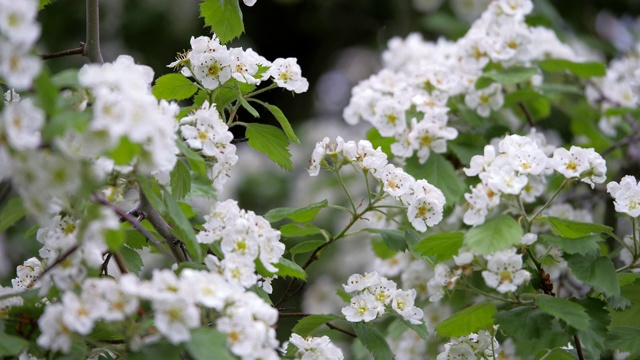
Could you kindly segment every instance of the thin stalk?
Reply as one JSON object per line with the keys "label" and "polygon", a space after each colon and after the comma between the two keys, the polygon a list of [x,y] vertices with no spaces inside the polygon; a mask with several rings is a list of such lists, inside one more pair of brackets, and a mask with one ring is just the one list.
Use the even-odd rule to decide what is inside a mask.
{"label": "thin stalk", "polygon": [[557,196],[558,196],[560,192],[566,188],[573,180],[567,179],[565,179],[562,184],[556,191],[552,196],[542,207],[531,219],[532,220],[529,221],[531,225],[550,205]]}

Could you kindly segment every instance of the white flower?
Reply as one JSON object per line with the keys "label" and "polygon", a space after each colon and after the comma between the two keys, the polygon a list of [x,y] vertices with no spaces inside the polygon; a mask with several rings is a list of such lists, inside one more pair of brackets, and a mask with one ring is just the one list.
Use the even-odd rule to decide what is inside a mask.
{"label": "white flower", "polygon": [[292,334],[288,342],[297,347],[298,351],[295,355],[295,359],[310,360],[316,359],[337,360],[344,359],[342,352],[337,346],[335,346],[327,336],[317,337],[308,337],[304,338],[297,334],[293,333]]}
{"label": "white flower", "polygon": [[0,13],[0,32],[5,36],[13,43],[32,45],[36,41],[40,34],[40,27],[36,19],[38,11],[38,1],[30,0],[15,1],[3,0],[0,3],[1,12]]}
{"label": "white flower", "polygon": [[64,353],[68,353],[71,347],[71,339],[72,331],[64,323],[63,318],[65,311],[65,306],[59,303],[47,305],[43,314],[38,320],[38,325],[41,331],[41,333],[37,340],[37,344],[42,347],[54,351],[60,351]]}
{"label": "white flower", "polygon": [[443,209],[446,201],[444,195],[440,190],[423,179],[421,179],[413,183],[413,194],[404,198],[408,204],[407,216],[413,227],[417,230],[422,232],[426,231],[428,226],[431,227],[437,224],[442,220],[443,214]]}
{"label": "white flower", "polygon": [[317,142],[311,157],[310,162],[311,164],[308,170],[310,176],[316,176],[319,174],[321,161],[323,160],[325,155],[326,155],[330,140],[327,136],[321,142]]}
{"label": "white flower", "polygon": [[390,195],[399,198],[410,192],[415,179],[401,168],[397,168],[392,164],[387,164],[383,169],[376,174],[379,178],[383,185],[384,191]]}
{"label": "white flower", "polygon": [[379,302],[375,298],[370,292],[365,292],[354,296],[351,300],[349,306],[342,308],[341,312],[346,316],[346,320],[352,322],[358,322],[362,321],[367,322],[374,320],[378,315],[384,313],[384,306]]}
{"label": "white flower", "polygon": [[481,272],[487,286],[494,288],[501,293],[513,292],[517,290],[518,286],[529,280],[531,274],[527,271],[522,269],[522,255],[516,253],[516,249],[512,248],[497,252],[486,257],[488,261],[487,266],[488,270]]}
{"label": "white flower", "polygon": [[297,63],[297,58],[278,58],[273,62],[269,71],[268,72],[269,76],[272,77],[278,86],[298,93],[302,93],[308,91],[309,84],[306,78],[302,77],[300,67]]}
{"label": "white flower", "polygon": [[553,168],[567,178],[579,178],[584,182],[590,184],[592,188],[597,184],[606,181],[606,164],[604,159],[591,148],[586,149],[575,146],[571,146],[570,151],[560,147],[554,151],[552,162]]}
{"label": "white flower", "polygon": [[435,302],[440,300],[444,295],[444,288],[452,289],[459,278],[461,273],[459,269],[452,271],[450,269],[445,263],[440,263],[436,265],[434,272],[434,277],[427,282],[428,292],[430,296],[428,301]]}
{"label": "white flower", "polygon": [[393,309],[406,320],[413,324],[422,324],[424,315],[422,310],[414,306],[415,299],[416,295],[416,291],[412,289],[405,291],[401,289],[398,289],[393,296],[391,304]]}
{"label": "white flower", "polygon": [[29,97],[18,102],[13,102],[6,105],[2,113],[2,121],[5,123],[0,128],[4,128],[6,132],[8,142],[13,148],[18,150],[35,149],[40,145],[41,139],[41,130],[44,124],[44,112],[35,106]]}
{"label": "white flower", "polygon": [[526,245],[531,245],[537,241],[538,235],[535,233],[527,233],[523,235],[520,241],[521,244]]}
{"label": "white flower", "polygon": [[64,313],[61,315],[65,326],[72,331],[84,335],[86,335],[90,333],[98,316],[101,309],[93,304],[88,304],[72,292],[65,292],[62,297],[62,303],[64,307]]}
{"label": "white flower", "polygon": [[374,271],[375,272],[369,273],[365,273],[365,275],[358,274],[354,274],[349,277],[346,284],[342,285],[345,291],[348,292],[361,291],[367,288],[373,284],[379,282],[379,277],[378,273]]}
{"label": "white flower", "polygon": [[504,105],[504,100],[502,92],[502,86],[498,83],[493,83],[485,88],[477,90],[472,90],[465,95],[465,103],[470,109],[475,109],[480,116],[484,117],[488,117],[491,111],[500,109]]}
{"label": "white flower", "polygon": [[627,175],[620,180],[620,183],[610,182],[607,186],[607,192],[611,195],[614,200],[615,210],[621,213],[625,213],[634,218],[640,216],[640,182],[637,182],[635,176]]}
{"label": "white flower", "polygon": [[173,344],[178,344],[190,340],[190,329],[200,325],[200,312],[196,306],[192,303],[180,298],[176,298],[170,301],[157,300],[152,302],[155,320],[155,325],[159,332]]}

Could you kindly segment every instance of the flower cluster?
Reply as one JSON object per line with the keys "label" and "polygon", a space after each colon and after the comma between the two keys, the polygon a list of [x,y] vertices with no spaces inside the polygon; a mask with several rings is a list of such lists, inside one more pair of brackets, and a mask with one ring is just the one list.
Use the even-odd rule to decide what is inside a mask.
{"label": "flower cluster", "polygon": [[[480,116],[487,117],[493,111],[499,110],[504,104],[502,84],[494,83],[482,89],[476,89],[475,84],[486,66],[491,62],[506,68],[518,65],[528,66],[531,62],[549,57],[577,60],[577,56],[572,49],[560,42],[554,32],[544,27],[531,27],[525,23],[525,15],[531,12],[533,5],[530,0],[515,1],[500,0],[491,2],[488,8],[463,37],[454,42],[440,39],[436,42],[425,42],[419,34],[411,34],[405,39],[395,38],[389,41],[388,49],[383,55],[384,69],[354,87],[349,105],[344,110],[343,115],[347,123],[355,124],[363,120],[371,123],[382,136],[393,137],[395,141],[391,148],[394,155],[407,159],[416,152],[421,163],[427,160],[430,150],[440,154],[446,151],[446,141],[457,138],[457,130],[447,126],[451,99],[458,95],[464,95],[464,101],[468,108],[474,109]],[[534,76],[532,82],[540,83],[541,76]]]}
{"label": "flower cluster", "polygon": [[89,64],[82,67],[78,75],[80,84],[90,89],[94,95],[93,118],[89,125],[87,133],[83,133],[83,150],[92,156],[101,155],[104,151],[114,148],[124,141],[140,145],[142,149],[130,165],[134,165],[139,172],[149,174],[165,174],[172,170],[177,160],[176,131],[177,124],[175,118],[179,109],[176,103],[158,102],[150,90],[150,85],[153,80],[153,71],[150,67],[136,64],[131,56],[121,55],[113,63],[97,64]]}
{"label": "flower cluster", "polygon": [[231,48],[221,44],[219,39],[213,34],[212,38],[202,36],[197,38],[191,37],[191,49],[167,66],[181,68],[181,73],[188,77],[192,77],[205,88],[211,90],[218,88],[232,78],[241,83],[257,85],[270,78],[280,87],[299,93],[306,92],[309,86],[308,82],[301,74],[301,70],[295,58],[277,59],[272,63],[251,49]]}
{"label": "flower cluster", "polygon": [[481,182],[471,189],[470,193],[464,194],[468,204],[463,220],[466,225],[478,225],[483,223],[490,209],[496,207],[500,202],[502,194],[520,196],[524,202],[533,202],[545,190],[546,176],[554,170],[569,179],[577,178],[592,186],[605,181],[606,165],[604,159],[592,149],[586,149],[574,146],[569,150],[558,148],[553,151],[553,157],[549,158],[551,148],[547,146],[543,134],[533,132],[526,136],[509,135],[500,140],[497,146],[491,145],[485,146],[483,155],[477,155],[472,157],[469,168],[464,169],[467,176],[479,176]]}
{"label": "flower cluster", "polygon": [[437,356],[437,360],[460,359],[495,359],[498,354],[499,343],[495,338],[494,334],[486,330],[481,330],[481,331],[457,338],[451,338],[449,342],[444,345],[444,351]]}
{"label": "flower cluster", "polygon": [[[371,173],[381,184],[384,191],[407,206],[407,216],[413,227],[419,231],[424,231],[440,222],[443,216],[443,209],[446,201],[443,192],[423,179],[417,180],[402,169],[388,162],[387,155],[378,148],[374,149],[371,143],[366,140],[361,140],[357,143],[353,141],[345,142],[341,137],[337,137],[336,143],[330,143],[330,138],[326,137],[322,141],[317,143],[312,155],[310,168],[308,170],[311,176],[317,176],[326,155],[336,157],[342,156],[344,160],[355,163],[366,172]],[[336,164],[342,161],[336,159]]]}
{"label": "flower cluster", "polygon": [[31,54],[32,48],[39,37],[41,32],[40,25],[36,20],[39,4],[38,0],[25,0],[21,1],[4,0],[0,2],[0,17],[0,77],[4,79],[8,86],[19,90],[24,90],[30,87],[34,78],[39,74],[42,66],[41,61],[37,56]]}
{"label": "flower cluster", "polygon": [[200,150],[202,155],[207,159],[207,172],[208,176],[213,181],[213,185],[217,192],[221,193],[224,185],[229,177],[229,173],[232,166],[236,164],[238,158],[236,155],[236,147],[231,143],[233,136],[225,122],[221,119],[215,104],[210,105],[206,100],[201,107],[189,115],[180,120],[180,133],[188,145],[193,149]]}
{"label": "flower cluster", "polygon": [[219,243],[224,258],[220,260],[214,257],[209,258],[210,266],[222,273],[229,282],[236,282],[247,288],[255,285],[258,280],[255,270],[255,261],[258,260],[267,271],[274,273],[278,271],[274,265],[278,263],[285,249],[284,244],[280,242],[280,232],[272,228],[267,220],[251,211],[241,210],[233,199],[215,203],[209,214],[205,216],[204,230],[198,233],[197,238],[199,242],[204,244]]}
{"label": "flower cluster", "polygon": [[294,359],[307,360],[317,359],[338,360],[344,359],[344,356],[341,350],[331,342],[330,338],[326,336],[318,337],[308,337],[304,338],[297,334],[293,333],[289,340],[289,345],[294,345],[299,350],[294,354]]}
{"label": "flower cluster", "polygon": [[[276,350],[278,344],[273,327],[277,320],[279,313],[254,293],[246,291],[234,281],[229,282],[222,276],[214,272],[185,269],[178,276],[170,270],[156,270],[149,281],[140,280],[134,275],[125,275],[118,280],[108,278],[90,279],[83,283],[79,295],[72,291],[63,292],[61,302],[48,305],[38,322],[42,331],[37,341],[43,348],[67,353],[71,348],[72,334],[88,335],[99,321],[117,322],[126,320],[138,311],[143,302],[149,302],[153,313],[153,325],[160,335],[174,344],[186,342],[191,338],[190,329],[201,326],[201,308],[216,310],[216,328],[227,335],[227,343],[231,351],[243,359],[277,359]],[[129,346],[136,348],[136,342],[150,343],[159,340],[148,327],[129,340]]]}
{"label": "flower cluster", "polygon": [[619,183],[615,182],[610,182],[607,186],[607,191],[614,200],[615,210],[618,212],[627,214],[636,219],[640,214],[640,182],[638,182],[634,176],[628,175],[621,179]]}
{"label": "flower cluster", "polygon": [[352,322],[369,322],[393,310],[405,319],[413,324],[421,324],[423,320],[423,311],[419,308],[414,306],[416,294],[416,290],[412,289],[407,291],[397,288],[397,284],[393,281],[381,276],[376,272],[372,272],[364,275],[358,274],[352,274],[343,286],[345,291],[349,293],[356,292],[356,294],[351,298],[349,306],[342,308],[342,313],[346,316],[346,320]]}

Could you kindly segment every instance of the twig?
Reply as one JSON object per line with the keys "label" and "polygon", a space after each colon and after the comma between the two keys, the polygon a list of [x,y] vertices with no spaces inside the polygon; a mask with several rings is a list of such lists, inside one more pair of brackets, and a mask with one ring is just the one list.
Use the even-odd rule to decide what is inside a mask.
{"label": "twig", "polygon": [[145,238],[155,246],[162,254],[168,258],[172,259],[173,257],[171,253],[167,251],[161,243],[147,229],[140,225],[140,222],[134,217],[130,214],[119,208],[101,196],[94,194],[93,196],[96,201],[110,208],[118,215],[122,218],[131,223],[134,228],[142,233]]}
{"label": "twig", "polygon": [[582,350],[581,342],[580,341],[576,333],[573,336],[576,349],[578,357],[579,360],[585,360]]}
{"label": "twig", "polygon": [[91,62],[100,64],[104,63],[101,53],[100,46],[99,15],[99,0],[86,0],[86,44],[83,55],[87,57]]}
{"label": "twig", "polygon": [[306,317],[311,315],[312,314],[304,313],[281,313],[280,312],[279,317]]}
{"label": "twig", "polygon": [[523,113],[526,119],[528,124],[532,127],[535,127],[535,125],[532,117],[530,113],[524,104],[525,103],[519,102],[518,105],[521,110]]}
{"label": "twig", "polygon": [[158,212],[150,203],[143,191],[141,187],[139,187],[140,206],[139,210],[151,224],[158,233],[166,240],[165,242],[168,246],[173,254],[177,262],[182,262],[189,261],[185,250],[182,246],[182,241],[172,234],[169,226]]}
{"label": "twig", "polygon": [[231,140],[231,144],[237,144],[243,142],[247,142],[249,139],[246,137],[242,138],[235,139],[235,138]]}
{"label": "twig", "polygon": [[122,274],[126,274],[129,273],[128,269],[124,260],[122,256],[119,252],[115,252],[114,251],[113,256],[119,269]]}
{"label": "twig", "polygon": [[26,287],[31,288],[35,282],[36,281],[41,278],[45,275],[51,270],[62,262],[79,249],[79,245],[75,244],[77,245],[74,245],[66,251],[58,256],[55,261],[42,272],[38,277],[31,281],[31,283]]}
{"label": "twig", "polygon": [[83,55],[85,50],[85,44],[84,42],[80,42],[80,47],[51,53],[44,54],[40,55],[43,60],[47,60],[62,57],[74,55]]}
{"label": "twig", "polygon": [[326,324],[330,329],[338,331],[355,338],[357,337],[357,335],[349,331],[342,328],[338,327],[334,325],[329,322],[326,323]]}
{"label": "twig", "polygon": [[107,253],[107,256],[103,263],[101,267],[102,272],[101,275],[108,276],[108,265],[113,254],[111,253]]}

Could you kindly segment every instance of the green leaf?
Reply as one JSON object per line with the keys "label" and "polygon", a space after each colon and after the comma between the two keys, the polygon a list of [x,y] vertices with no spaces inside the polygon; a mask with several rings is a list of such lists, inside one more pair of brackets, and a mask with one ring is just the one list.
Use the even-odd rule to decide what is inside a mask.
{"label": "green leaf", "polygon": [[291,125],[286,117],[282,111],[277,106],[266,103],[261,101],[256,101],[269,110],[279,123],[290,141],[293,142],[298,143],[300,142],[295,133]]}
{"label": "green leaf", "polygon": [[59,91],[54,85],[51,80],[49,76],[48,71],[44,70],[34,79],[34,85],[40,101],[41,107],[47,115],[54,115],[56,111],[56,104],[59,93]]}
{"label": "green leaf", "polygon": [[319,247],[326,243],[322,240],[310,240],[312,241],[307,241],[299,243],[292,247],[289,251],[292,255],[306,253],[311,252],[315,250]]}
{"label": "green leaf", "polygon": [[45,7],[51,3],[51,0],[39,0],[39,6],[38,10],[40,11],[41,10]]}
{"label": "green leaf", "polygon": [[608,340],[608,345],[610,348],[617,349],[623,352],[629,352],[636,355],[640,354],[640,341],[637,340],[640,339],[640,329],[636,328],[626,327],[614,327],[609,329]]}
{"label": "green leaf", "polygon": [[208,327],[200,327],[191,331],[191,339],[186,343],[186,348],[190,355],[196,360],[207,360],[211,359],[224,360],[233,360],[237,358],[230,352],[227,346],[227,335],[214,328]]}
{"label": "green leaf", "polygon": [[3,207],[0,211],[0,233],[4,233],[8,229],[24,217],[27,213],[27,211],[24,207],[22,200],[20,196],[14,196],[4,203]]}
{"label": "green leaf", "polygon": [[16,356],[20,354],[30,343],[23,338],[7,334],[0,334],[0,356]]}
{"label": "green leaf", "polygon": [[441,233],[429,236],[423,239],[412,247],[413,251],[423,256],[433,257],[437,263],[443,262],[448,260],[458,253],[459,249],[462,247],[464,234],[461,232],[450,232],[446,233]]}
{"label": "green leaf", "polygon": [[78,78],[79,69],[75,68],[69,68],[71,69],[66,69],[55,74],[51,77],[51,81],[54,86],[58,88],[75,88],[79,87],[79,83]]}
{"label": "green leaf", "polygon": [[195,217],[199,214],[194,210],[192,205],[186,202],[178,202],[178,205],[187,218],[190,219]]}
{"label": "green leaf", "polygon": [[72,110],[63,110],[52,117],[46,124],[42,132],[43,141],[51,141],[54,137],[63,135],[68,130],[76,130],[77,132],[81,132],[85,130],[87,126],[91,121],[91,114],[87,112],[79,112]]}
{"label": "green leaf", "polygon": [[420,324],[413,324],[406,320],[402,317],[401,316],[397,316],[397,318],[409,328],[411,329],[419,335],[421,339],[426,339],[428,336],[428,331],[424,322],[424,321]]}
{"label": "green leaf", "polygon": [[311,224],[307,223],[303,225],[295,224],[286,224],[282,226],[279,230],[281,232],[281,236],[286,237],[303,237],[311,235],[321,234],[323,230]]}
{"label": "green leaf", "polygon": [[154,343],[143,347],[139,352],[133,352],[129,353],[128,360],[146,360],[169,359],[181,359],[182,346],[176,346],[165,341],[160,342]]}
{"label": "green leaf", "polygon": [[111,251],[115,251],[119,250],[124,243],[126,239],[125,235],[125,231],[121,229],[107,229],[104,233],[106,243],[110,250]]}
{"label": "green leaf", "polygon": [[334,320],[340,319],[339,315],[327,314],[321,315],[313,315],[307,316],[299,320],[292,330],[292,333],[295,333],[303,337],[312,336],[318,328],[327,323]]}
{"label": "green leaf", "polygon": [[237,98],[240,102],[243,108],[245,108],[250,114],[256,118],[259,118],[260,116],[256,109],[248,103],[244,96],[240,93],[237,97]]}
{"label": "green leaf", "polygon": [[608,117],[609,116],[621,116],[625,115],[630,114],[636,117],[640,116],[640,108],[617,107],[616,107],[612,107],[605,110],[603,114],[604,115]]}
{"label": "green leaf", "polygon": [[152,206],[161,213],[166,213],[166,207],[163,201],[159,195],[159,191],[156,191],[157,187],[155,187],[153,183],[147,177],[139,174],[136,178],[144,195],[149,201]]}
{"label": "green leaf", "polygon": [[132,228],[128,228],[123,231],[125,239],[125,244],[133,249],[141,249],[149,244],[147,240],[144,235],[137,230]]}
{"label": "green leaf", "polygon": [[509,216],[505,215],[499,215],[489,220],[482,225],[470,229],[464,236],[464,244],[478,254],[483,255],[491,254],[519,244],[521,238],[523,234],[523,230],[516,220]]}
{"label": "green leaf", "polygon": [[548,244],[559,248],[564,252],[568,254],[586,254],[599,251],[599,243],[604,239],[599,235],[592,235],[583,237],[571,238],[560,237],[547,234],[539,235],[539,239]]}
{"label": "green leaf", "polygon": [[272,223],[288,218],[299,223],[306,223],[312,221],[320,210],[328,206],[328,200],[323,200],[301,208],[289,208],[285,207],[272,209],[264,215],[265,219]]}
{"label": "green leaf", "polygon": [[554,297],[546,295],[538,295],[535,299],[536,305],[543,311],[559,319],[564,321],[569,325],[578,330],[584,330],[588,328],[589,324],[589,318],[584,307],[576,303],[566,299]]}
{"label": "green leaf", "polygon": [[587,359],[588,358],[599,359],[601,354],[607,349],[606,345],[608,330],[608,326],[610,322],[609,312],[606,307],[606,303],[598,299],[590,297],[585,297],[585,298],[577,300],[587,311],[587,313],[590,319],[588,328],[584,331],[580,331],[578,335]]}
{"label": "green leaf", "polygon": [[198,174],[206,176],[206,167],[204,158],[197,153],[190,149],[186,144],[179,140],[176,143],[176,144],[182,154],[186,156],[187,160],[192,171]]}
{"label": "green leaf", "polygon": [[633,283],[639,279],[640,279],[640,274],[638,273],[622,273],[617,275],[620,286],[624,286],[633,284]]}
{"label": "green leaf", "polygon": [[397,251],[404,251],[408,249],[407,244],[405,240],[405,234],[403,231],[391,229],[378,229],[369,228],[364,229],[370,233],[379,234],[387,247],[392,250]]}
{"label": "green leaf", "polygon": [[133,249],[126,246],[122,246],[119,251],[122,256],[124,260],[128,270],[130,273],[138,275],[140,272],[143,265],[143,262],[139,253]]}
{"label": "green leaf", "polygon": [[245,135],[248,137],[248,144],[254,149],[263,153],[285,170],[292,171],[292,166],[291,155],[288,149],[289,142],[283,131],[276,127],[264,124],[248,123]]}
{"label": "green leaf", "polygon": [[173,196],[167,191],[165,191],[164,196],[166,207],[168,211],[168,215],[172,221],[173,225],[173,231],[178,237],[178,238],[184,242],[189,253],[194,262],[202,262],[202,251],[200,245],[197,240],[192,224],[181,210]]}
{"label": "green leaf", "polygon": [[557,348],[554,349],[548,352],[543,356],[538,358],[537,356],[536,359],[543,360],[574,360],[576,359],[574,355],[567,351],[563,349]]}
{"label": "green leaf", "polygon": [[128,137],[125,136],[120,138],[120,141],[117,147],[109,151],[109,156],[114,160],[116,165],[127,165],[131,163],[141,151],[142,149],[141,145],[136,143],[131,142]]}
{"label": "green leaf", "polygon": [[549,329],[554,318],[550,315],[537,308],[533,308],[529,306],[522,306],[506,311],[502,311],[495,314],[494,318],[501,331],[508,335],[513,337],[516,342],[520,339],[530,339],[539,338]]}
{"label": "green leaf", "polygon": [[621,287],[621,296],[627,299],[631,302],[631,306],[627,310],[619,312],[612,312],[611,315],[612,320],[611,327],[631,327],[640,329],[640,324],[638,320],[640,317],[640,282],[634,282],[633,284],[624,286]]}
{"label": "green leaf", "polygon": [[156,80],[155,84],[152,89],[152,93],[157,99],[176,100],[183,100],[191,97],[197,92],[198,88],[193,82],[180,73],[171,73],[162,76]]}
{"label": "green leaf", "polygon": [[244,25],[242,19],[242,14],[238,0],[203,0],[200,5],[200,15],[204,20],[205,26],[211,27],[213,33],[217,35],[223,45],[224,44],[235,38],[240,36],[244,31]]}
{"label": "green leaf", "polygon": [[568,94],[584,96],[584,91],[579,87],[575,85],[567,84],[544,83],[535,88],[543,94],[549,96],[561,95]]}
{"label": "green leaf", "polygon": [[191,189],[188,195],[188,198],[198,197],[199,196],[206,197],[212,199],[216,199],[216,192],[211,179],[210,180],[207,176],[195,173],[191,173]]}
{"label": "green leaf", "polygon": [[447,337],[458,337],[467,335],[471,333],[476,333],[480,330],[489,329],[494,325],[493,317],[497,311],[495,304],[491,303],[482,303],[467,308],[455,314],[438,324],[435,329],[439,335]]}
{"label": "green leaf", "polygon": [[378,130],[374,127],[373,127],[367,131],[366,135],[366,139],[372,143],[373,148],[377,148],[380,147],[382,151],[390,157],[392,156],[390,146],[397,141],[392,137],[385,137],[381,136]]}
{"label": "green leaf", "polygon": [[583,62],[579,63],[563,59],[547,59],[539,62],[540,67],[544,70],[552,72],[561,71],[568,71],[577,76],[586,78],[593,77],[601,77],[606,75],[606,65],[600,62]]}
{"label": "green leaf", "polygon": [[374,359],[387,360],[392,359],[394,356],[384,336],[373,327],[366,323],[362,322],[353,323],[354,331],[358,338],[367,349],[373,356]]}
{"label": "green leaf", "polygon": [[277,275],[284,277],[286,276],[303,280],[306,280],[307,276],[306,272],[299,265],[292,261],[282,257],[278,263],[274,265],[278,270]]}
{"label": "green leaf", "polygon": [[584,255],[576,254],[571,255],[565,254],[564,257],[575,276],[586,284],[591,286],[597,291],[603,293],[607,296],[616,296],[620,295],[620,286],[617,279],[615,266],[609,257],[599,255],[594,253]]}
{"label": "green leaf", "polygon": [[184,199],[189,192],[191,187],[191,176],[190,172],[188,168],[182,161],[178,160],[174,168],[170,174],[170,182],[171,192],[173,196],[177,199]]}
{"label": "green leaf", "polygon": [[611,234],[613,229],[611,227],[604,225],[592,223],[586,223],[554,217],[546,217],[539,220],[550,222],[549,223],[553,231],[558,235],[565,238],[578,238],[583,237],[597,233],[604,233]]}
{"label": "green leaf", "polygon": [[453,206],[464,193],[467,188],[465,184],[456,172],[452,164],[440,154],[432,153],[431,154],[425,164],[420,164],[415,156],[409,159],[404,169],[417,179],[425,179],[430,183],[442,191],[446,199],[447,206]]}
{"label": "green leaf", "polygon": [[372,238],[372,251],[373,249],[375,255],[380,258],[383,259],[389,259],[393,257],[394,255],[398,253],[399,252],[390,249],[381,238],[379,239]]}
{"label": "green leaf", "polygon": [[504,85],[512,85],[529,80],[533,76],[539,74],[539,70],[537,68],[525,67],[512,67],[499,71],[490,71],[483,74],[476,82],[476,88],[479,89],[491,85],[489,79],[500,83]]}

